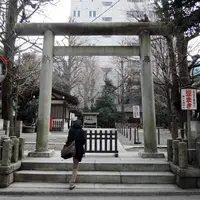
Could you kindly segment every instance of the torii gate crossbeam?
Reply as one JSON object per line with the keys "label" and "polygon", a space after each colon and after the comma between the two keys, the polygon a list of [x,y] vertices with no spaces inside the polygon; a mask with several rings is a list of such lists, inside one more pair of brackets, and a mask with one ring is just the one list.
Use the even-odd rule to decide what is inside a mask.
{"label": "torii gate crossbeam", "polygon": [[94,35],[130,35],[130,36],[134,35],[138,35],[143,31],[147,31],[151,35],[166,35],[164,36],[170,35],[173,33],[173,29],[171,26],[160,23],[144,22],[126,23],[116,22],[114,23],[30,23],[24,24],[26,23],[20,23],[16,24],[15,30],[18,35],[25,36],[35,36],[44,35],[45,31],[50,30],[55,35],[79,35],[83,36],[85,35],[89,36]]}
{"label": "torii gate crossbeam", "polygon": [[[172,27],[159,23],[141,22],[137,23],[40,23],[20,24],[16,24],[15,32],[19,35],[24,36],[44,35],[42,65],[40,79],[39,111],[38,118],[38,125],[36,145],[36,152],[29,152],[29,156],[40,157],[49,157],[53,153],[48,148],[48,141],[49,123],[51,103],[52,77],[53,63],[53,55],[74,55],[78,54],[81,55],[81,51],[86,51],[81,47],[54,47],[54,36],[59,35],[139,35],[140,39],[140,47],[134,47],[131,51],[130,47],[122,47],[120,51],[120,47],[96,47],[94,48],[86,47],[88,51],[84,54],[86,55],[90,54],[95,56],[99,52],[103,56],[106,52],[111,55],[120,55],[122,50],[122,55],[126,54],[130,56],[131,52],[135,55],[140,55],[141,65],[141,75],[142,97],[143,120],[144,138],[144,151],[140,155],[143,157],[164,157],[164,154],[157,152],[156,128],[154,92],[151,59],[151,54],[150,35],[171,35],[173,30]],[[95,52],[90,52],[96,48]]]}

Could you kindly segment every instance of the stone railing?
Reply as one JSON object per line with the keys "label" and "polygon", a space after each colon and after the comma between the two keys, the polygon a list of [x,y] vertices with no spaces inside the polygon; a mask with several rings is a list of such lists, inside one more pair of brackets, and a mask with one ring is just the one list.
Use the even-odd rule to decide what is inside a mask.
{"label": "stone railing", "polygon": [[188,149],[188,141],[185,139],[178,138],[176,139],[168,139],[167,144],[168,161],[170,162],[170,167],[171,171],[175,174],[176,183],[179,187],[184,189],[191,188],[200,188],[200,143],[198,140],[196,143],[196,148],[194,149]]}
{"label": "stone railing", "polygon": [[21,167],[21,161],[23,157],[24,153],[24,139],[22,138],[18,138],[15,136],[7,137],[9,136],[2,136],[0,139],[0,188],[9,186],[13,181],[13,173]]}

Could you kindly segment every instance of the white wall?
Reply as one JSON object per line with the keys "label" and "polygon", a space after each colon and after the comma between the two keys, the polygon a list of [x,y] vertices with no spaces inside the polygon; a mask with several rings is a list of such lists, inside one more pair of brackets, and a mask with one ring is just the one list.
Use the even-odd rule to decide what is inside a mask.
{"label": "white wall", "polygon": [[[120,0],[118,3],[118,0],[71,0],[71,16],[74,17],[76,22],[91,22],[95,19],[94,23],[95,22],[107,22],[109,21],[104,21],[105,18],[112,18],[112,22],[128,22],[130,19],[127,18],[127,12],[130,8],[136,11],[142,11],[148,15],[149,16],[150,11],[152,7],[151,2],[154,2],[150,0],[131,0]],[[90,36],[89,43],[91,45],[99,46],[104,45],[109,46],[116,45],[120,45],[120,43],[124,37],[120,36]],[[109,73],[108,77],[112,79],[115,85],[116,84],[117,86],[117,76],[116,67],[112,62],[112,57],[108,57],[103,56],[105,57],[98,57],[101,69],[102,68],[110,68],[112,69],[111,73]],[[106,6],[105,4],[107,1],[107,4],[112,3],[112,5]],[[92,11],[93,16],[90,16],[90,11]],[[112,8],[107,11],[106,11],[109,7],[113,7]],[[74,15],[74,11],[76,11],[76,15]],[[94,14],[94,10],[96,13],[95,17]],[[102,84],[103,82],[103,77],[102,79]]]}

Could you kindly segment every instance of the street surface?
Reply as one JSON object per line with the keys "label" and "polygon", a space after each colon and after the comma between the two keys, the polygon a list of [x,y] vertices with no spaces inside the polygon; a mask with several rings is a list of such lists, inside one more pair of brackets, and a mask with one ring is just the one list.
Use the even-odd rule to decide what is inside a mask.
{"label": "street surface", "polygon": [[52,196],[15,196],[0,196],[0,200],[56,200],[54,199],[59,200],[122,200],[120,199],[127,200],[200,200],[200,196],[160,196],[142,197],[124,197],[120,196],[118,197],[116,196],[110,197],[102,196],[104,197],[96,196],[92,196],[88,197],[82,196],[75,196],[71,197],[67,196],[66,197]]}

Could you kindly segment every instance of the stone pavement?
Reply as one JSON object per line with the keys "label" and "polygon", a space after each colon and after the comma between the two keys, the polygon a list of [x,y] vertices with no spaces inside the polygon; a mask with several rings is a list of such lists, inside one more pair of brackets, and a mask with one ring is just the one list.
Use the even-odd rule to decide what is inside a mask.
{"label": "stone pavement", "polygon": [[[127,138],[119,133],[118,134],[118,149],[123,152],[127,150],[128,151],[135,151],[137,152],[143,150],[143,144],[134,144],[133,141],[131,141]],[[50,132],[49,135],[49,145],[50,149],[61,150],[62,147],[67,138],[67,132]],[[25,150],[30,151],[34,151],[35,149],[36,133],[22,133],[21,138],[22,136],[25,140]],[[167,138],[171,137],[167,131],[165,131],[160,134],[162,135],[161,140],[162,141],[161,145],[158,145],[158,150],[161,151],[166,151],[166,144]],[[143,133],[141,129],[140,132],[140,141],[143,143]],[[4,135],[4,131],[0,130],[0,136],[3,135]]]}
{"label": "stone pavement", "polygon": [[179,196],[196,195],[200,195],[200,189],[190,189],[184,190],[179,188],[175,185],[169,184],[95,184],[97,183],[91,184],[86,184],[82,183],[76,184],[76,188],[72,191],[68,189],[69,185],[65,183],[33,183],[35,182],[29,183],[18,183],[14,183],[7,188],[1,189],[0,187],[0,196],[13,196],[17,195],[23,196],[27,195],[36,196],[77,196],[75,197],[82,196],[110,196],[108,197],[115,196],[127,196],[125,197],[132,196],[146,197],[155,196]]}
{"label": "stone pavement", "polygon": [[[23,196],[27,195],[36,196],[64,196],[68,197],[73,196],[79,197],[84,196],[84,197],[97,196],[99,197],[106,196],[110,197],[115,196],[117,197],[122,196],[130,197],[135,196],[141,197],[158,196],[162,195],[171,196],[200,195],[200,190],[198,189],[183,190],[179,188],[173,184],[100,184],[94,183],[86,184],[82,183],[76,184],[76,188],[71,191],[68,188],[68,184],[64,183],[49,183],[19,182],[15,182],[7,188],[0,189],[0,200],[2,196]],[[111,154],[87,154],[83,159],[82,163],[120,163],[150,163],[165,163],[167,162],[166,158],[154,159],[153,158],[143,159],[138,156],[138,152],[119,151],[119,157],[115,157]],[[42,163],[58,163],[62,162],[67,163],[72,163],[72,159],[64,160],[60,157],[60,151],[56,151],[54,155],[50,158],[33,158],[27,157],[28,150],[27,152],[26,150],[25,155],[23,162],[30,162],[30,161]]]}
{"label": "stone pavement", "polygon": [[[121,196],[113,196],[115,197],[109,196],[111,197],[107,196],[78,196],[80,197],[74,196],[62,196],[56,195],[54,196],[38,196],[37,195],[37,200],[51,200],[55,199],[60,200],[121,200],[122,198]],[[147,196],[143,197],[139,197],[133,195],[133,196],[127,197],[123,196],[123,199],[124,200],[176,200],[186,200],[190,199],[191,200],[199,200],[199,196],[191,195],[193,196],[153,196],[151,197]],[[7,196],[0,198],[0,200],[35,200],[36,198],[35,196]]]}
{"label": "stone pavement", "polygon": [[[46,196],[50,195],[51,196],[77,196],[81,197],[82,196],[86,197],[93,196],[93,197],[98,196],[107,196],[111,197],[113,196],[120,197],[118,196],[135,197],[141,197],[158,196],[162,195],[169,196],[177,196],[196,195],[200,195],[200,189],[183,190],[173,184],[104,184],[90,183],[86,184],[82,183],[76,184],[75,190],[70,191],[68,188],[68,184],[64,183],[43,183],[25,182],[27,183],[19,182],[15,182],[7,188],[0,189],[0,200],[2,195],[4,196],[27,195],[35,196],[39,195]],[[151,158],[142,159],[142,158],[138,156],[138,150],[142,151],[144,146],[137,146],[134,151],[127,151],[124,149],[133,146],[123,142],[118,141],[119,155],[116,159],[113,154],[93,154],[87,153],[83,159],[82,163],[134,163],[167,163],[166,158],[155,159]],[[23,162],[29,162],[31,161],[41,163],[58,163],[62,162],[67,163],[72,163],[72,159],[67,160],[63,160],[60,156],[60,149],[67,137],[67,133],[49,133],[50,143],[50,149],[52,146],[56,150],[54,155],[50,158],[33,158],[27,157],[27,153],[31,150],[26,147],[25,156]],[[33,149],[35,146],[35,133],[27,134],[26,133],[21,135],[26,139],[27,144],[25,145],[28,147],[32,144]],[[57,148],[55,148],[55,144],[57,144]],[[159,150],[161,151],[164,149],[160,148]],[[167,151],[164,151],[165,156]]]}

